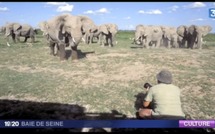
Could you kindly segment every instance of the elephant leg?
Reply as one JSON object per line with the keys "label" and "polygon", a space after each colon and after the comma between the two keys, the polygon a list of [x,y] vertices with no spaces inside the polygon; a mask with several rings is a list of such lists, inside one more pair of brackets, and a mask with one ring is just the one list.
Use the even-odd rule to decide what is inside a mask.
{"label": "elephant leg", "polygon": [[93,33],[91,33],[89,37],[90,39],[89,40],[89,44],[92,44],[93,42]]}
{"label": "elephant leg", "polygon": [[58,44],[56,43],[55,42],[53,48],[54,56],[56,56],[60,57],[60,48]]}
{"label": "elephant leg", "polygon": [[182,39],[181,43],[181,47],[183,48],[187,47],[188,49],[190,45],[187,43],[185,39]]}
{"label": "elephant leg", "polygon": [[104,42],[106,39],[106,35],[104,35],[100,38],[102,38],[101,45],[103,48],[105,46],[105,42]]}
{"label": "elephant leg", "polygon": [[177,43],[179,48],[182,48],[182,39],[179,35],[176,40]]}
{"label": "elephant leg", "polygon": [[202,49],[203,42],[203,38],[201,38],[200,43],[198,46],[199,49]]}
{"label": "elephant leg", "polygon": [[168,49],[171,48],[171,41],[169,40],[167,40],[167,47]]}
{"label": "elephant leg", "polygon": [[179,48],[179,45],[177,41],[175,41],[174,40],[173,45],[175,48]]}
{"label": "elephant leg", "polygon": [[102,35],[101,34],[99,35],[98,36],[97,44],[101,44],[101,39]]}
{"label": "elephant leg", "polygon": [[191,40],[189,48],[193,49],[194,45],[194,43],[196,42],[192,41]]}
{"label": "elephant leg", "polygon": [[[14,33],[11,34],[13,42],[16,43],[16,37]],[[9,38],[7,38],[7,43],[9,40]]]}
{"label": "elephant leg", "polygon": [[154,48],[156,47],[157,43],[157,42],[152,41],[150,42],[149,43],[149,47]]}
{"label": "elephant leg", "polygon": [[59,58],[60,56],[60,49],[58,44],[55,44],[57,50],[55,51],[57,51],[56,54]]}
{"label": "elephant leg", "polygon": [[116,35],[113,35],[112,38],[113,43],[114,41],[114,45],[117,45],[118,43],[118,41],[116,39]]}
{"label": "elephant leg", "polygon": [[72,58],[70,59],[74,60],[77,60],[78,58],[77,46],[73,46],[75,47],[71,47],[72,53]]}
{"label": "elephant leg", "polygon": [[187,48],[191,48],[191,40],[188,40],[187,43]]}
{"label": "elephant leg", "polygon": [[149,39],[147,39],[145,45],[146,48],[149,49],[149,43],[150,43]]}
{"label": "elephant leg", "polygon": [[141,43],[142,47],[143,45],[144,47],[147,41],[146,38],[142,38]]}
{"label": "elephant leg", "polygon": [[109,40],[109,47],[113,47],[113,37],[110,37]]}
{"label": "elephant leg", "polygon": [[31,36],[31,43],[34,43],[35,41],[35,37],[33,36]]}
{"label": "elephant leg", "polygon": [[197,41],[196,38],[198,37],[193,36],[195,37],[191,37],[191,42],[190,47],[191,49],[195,48],[195,46]]}
{"label": "elephant leg", "polygon": [[164,45],[164,41],[162,37],[160,45],[163,46]]}
{"label": "elephant leg", "polygon": [[16,38],[17,42],[20,42],[20,36],[18,35],[16,35]]}
{"label": "elephant leg", "polygon": [[108,36],[105,36],[105,45],[109,45],[109,40]]}
{"label": "elephant leg", "polygon": [[160,47],[161,39],[160,39],[156,41],[156,48],[159,48]]}
{"label": "elephant leg", "polygon": [[25,42],[27,42],[27,39],[30,37],[25,37],[24,43]]}
{"label": "elephant leg", "polygon": [[97,41],[98,44],[99,42],[99,37],[100,36],[96,37]]}
{"label": "elephant leg", "polygon": [[86,42],[84,43],[89,44],[89,36],[90,35],[86,34],[85,39]]}
{"label": "elephant leg", "polygon": [[202,49],[202,45],[203,39],[201,36],[198,36],[197,38],[197,42],[196,46],[197,44],[197,49]]}
{"label": "elephant leg", "polygon": [[60,60],[65,60],[66,53],[65,50],[65,45],[64,44],[60,44],[59,46],[60,56]]}
{"label": "elephant leg", "polygon": [[49,45],[50,49],[50,55],[54,55],[54,51],[55,43],[50,43],[50,47]]}

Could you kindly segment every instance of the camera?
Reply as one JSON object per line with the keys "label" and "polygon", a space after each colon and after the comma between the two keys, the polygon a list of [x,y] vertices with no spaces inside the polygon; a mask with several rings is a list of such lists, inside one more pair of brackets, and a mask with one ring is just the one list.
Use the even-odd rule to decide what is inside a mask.
{"label": "camera", "polygon": [[152,87],[153,86],[148,83],[145,83],[144,85],[144,89],[145,87],[147,89]]}

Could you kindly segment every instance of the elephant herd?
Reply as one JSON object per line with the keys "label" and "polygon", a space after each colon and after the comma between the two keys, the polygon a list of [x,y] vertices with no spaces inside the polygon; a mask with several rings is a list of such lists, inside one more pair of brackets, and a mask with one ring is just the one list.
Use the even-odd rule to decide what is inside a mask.
{"label": "elephant herd", "polygon": [[[76,16],[69,14],[63,14],[56,16],[46,21],[43,21],[38,24],[40,29],[43,33],[43,35],[46,39],[50,47],[51,55],[54,55],[55,48],[57,48],[57,54],[60,58],[60,60],[65,60],[66,56],[65,47],[71,47],[72,53],[72,60],[78,58],[77,49],[78,44],[82,41],[83,41],[87,44],[89,44],[93,43],[93,38],[97,38],[98,40],[97,42],[103,46],[107,45],[111,47],[115,44],[115,38],[116,34],[118,31],[118,27],[117,25],[112,23],[104,24],[97,26],[93,21],[93,20],[86,16]],[[25,24],[22,25],[18,23],[7,23],[6,25],[1,27],[0,30],[1,33],[4,33],[7,40],[7,45],[10,46],[8,42],[9,38],[10,35],[15,43],[17,41],[21,42],[20,41],[19,37],[21,36],[26,38],[24,42],[26,42],[28,38],[31,38],[31,42],[35,42],[35,35],[37,32],[32,27],[32,26]]]}
{"label": "elephant herd", "polygon": [[116,33],[118,32],[118,26],[115,24],[110,23],[108,24],[103,24],[99,26],[96,25],[93,20],[86,16],[76,16],[69,14],[61,14],[63,15],[56,16],[49,20],[40,22],[39,26],[45,37],[50,45],[51,55],[55,55],[54,52],[55,47],[57,47],[57,55],[60,56],[60,60],[64,60],[66,55],[65,51],[65,47],[66,47],[70,46],[72,51],[72,60],[78,58],[77,51],[77,47],[80,42],[83,41],[87,44],[89,44],[93,43],[93,38],[97,37],[99,43],[104,47],[107,43],[112,48],[115,40]]}
{"label": "elephant herd", "polygon": [[27,24],[11,23],[7,23],[6,25],[1,27],[0,30],[1,33],[4,33],[7,41],[7,45],[10,46],[9,42],[8,44],[9,37],[10,35],[15,43],[18,42],[16,41],[20,42],[20,37],[25,37],[24,43],[25,42],[26,42],[28,38],[32,38],[31,39],[32,44],[35,40],[35,34],[37,34],[37,31],[31,26]]}
{"label": "elephant herd", "polygon": [[195,49],[193,48],[202,49],[203,39],[203,37],[207,35],[208,33],[212,31],[212,27],[208,25],[202,26],[193,25],[189,26],[182,25],[176,28],[176,27],[163,26],[145,25],[140,24],[136,26],[135,36],[134,41],[135,44],[138,44],[142,45],[146,48],[155,47],[157,48],[161,46],[169,48],[188,48]]}
{"label": "elephant herd", "polygon": [[[97,38],[97,42],[102,46],[109,45],[107,46],[112,47],[117,43],[116,39],[116,35],[118,31],[118,27],[116,24],[110,23],[100,25],[96,25],[92,19],[86,16],[77,16],[69,14],[62,14],[45,21],[40,22],[38,25],[49,45],[50,49],[50,54],[55,56],[55,49],[57,50],[57,54],[60,58],[60,60],[65,60],[66,56],[65,47],[71,47],[72,53],[72,60],[78,59],[78,55],[77,50],[78,45],[82,40],[85,44],[89,44],[93,43],[93,39]],[[212,32],[212,27],[207,25],[205,26],[200,26],[194,25],[188,26],[182,25],[178,27],[161,26],[149,25],[144,25],[140,24],[136,26],[135,36],[133,41],[133,43],[137,44],[142,45],[146,48],[158,48],[161,46],[169,48],[196,48],[201,49],[203,42],[203,37],[207,35],[211,30]],[[12,23],[8,23],[0,28],[0,32],[4,33],[7,40],[7,45],[9,45],[8,40],[10,35],[14,42],[20,41],[19,37],[25,37],[24,43],[29,38],[31,38],[31,42],[35,42],[35,37],[36,31],[33,27],[27,24]]]}

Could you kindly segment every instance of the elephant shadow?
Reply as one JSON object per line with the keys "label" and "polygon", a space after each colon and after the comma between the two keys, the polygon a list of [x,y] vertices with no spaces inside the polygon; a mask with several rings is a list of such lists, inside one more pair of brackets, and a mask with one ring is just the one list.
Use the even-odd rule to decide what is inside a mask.
{"label": "elephant shadow", "polygon": [[42,42],[37,40],[32,43],[38,43]]}
{"label": "elephant shadow", "polygon": [[[78,55],[78,59],[86,58],[87,54],[91,54],[95,53],[95,51],[85,52],[80,51],[82,50],[77,50]],[[71,56],[72,52],[73,51],[69,50],[64,51],[66,52],[66,56],[64,57],[68,60]]]}
{"label": "elephant shadow", "polygon": [[129,48],[134,49],[145,48],[143,46],[133,46]]}

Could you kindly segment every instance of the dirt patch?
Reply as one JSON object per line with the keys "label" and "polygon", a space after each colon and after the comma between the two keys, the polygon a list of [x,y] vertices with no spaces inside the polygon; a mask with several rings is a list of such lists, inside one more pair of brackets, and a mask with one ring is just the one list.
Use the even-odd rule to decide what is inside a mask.
{"label": "dirt patch", "polygon": [[180,90],[182,90],[182,96],[184,96],[184,97],[188,94],[193,94],[195,96],[199,98],[204,98],[202,97],[206,95],[207,94],[203,92],[202,87],[198,86],[186,86]]}
{"label": "dirt patch", "polygon": [[134,55],[135,54],[129,54],[131,53],[127,54],[115,53],[107,53],[109,54],[104,54],[97,57],[126,57]]}
{"label": "dirt patch", "polygon": [[85,74],[85,72],[80,71],[76,72],[78,71],[66,71],[62,69],[56,69],[48,68],[44,68],[36,66],[34,67],[25,66],[21,66],[5,65],[3,66],[2,64],[0,67],[5,67],[11,70],[23,73],[37,73],[41,72],[48,73],[52,73],[58,75],[64,75],[66,77],[73,77],[73,76]]}
{"label": "dirt patch", "polygon": [[186,66],[199,67],[203,66],[202,65],[202,63],[198,62],[199,61],[189,59],[187,60],[188,59],[184,59],[176,63],[178,64]]}
{"label": "dirt patch", "polygon": [[[38,98],[31,95],[24,93],[26,94],[9,95],[5,96],[1,96],[0,99],[14,100],[17,100],[15,99],[19,98],[19,100],[24,101],[29,101],[27,100],[38,102],[39,99]],[[22,97],[23,95],[25,96],[21,98],[17,97],[21,95]],[[41,100],[40,101],[41,103]]]}
{"label": "dirt patch", "polygon": [[89,55],[87,55],[87,60],[92,61],[98,61],[98,59],[99,61],[98,56],[91,54]]}
{"label": "dirt patch", "polygon": [[118,73],[115,72],[110,78],[114,80],[127,81],[139,80],[141,77],[146,76],[147,76],[147,75],[146,71],[150,69],[150,67],[143,64],[139,64],[141,65],[131,65],[124,67],[123,67],[118,71],[117,71]]}

